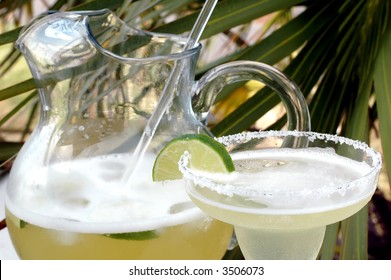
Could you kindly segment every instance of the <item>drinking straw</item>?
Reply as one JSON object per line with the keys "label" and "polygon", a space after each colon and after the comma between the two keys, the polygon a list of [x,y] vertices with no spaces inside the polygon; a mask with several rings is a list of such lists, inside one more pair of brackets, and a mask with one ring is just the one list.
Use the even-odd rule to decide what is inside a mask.
{"label": "drinking straw", "polygon": [[[142,158],[154,135],[158,125],[172,100],[175,89],[178,83],[178,78],[184,66],[183,62],[180,60],[175,63],[173,69],[164,88],[161,96],[156,108],[150,118],[145,128],[141,138],[134,152],[133,157],[135,165],[131,168],[129,168],[130,174],[125,174],[124,180],[131,181],[127,179],[133,174]],[[183,50],[184,51],[191,49],[197,44],[216,5],[218,0],[207,0],[204,5],[189,35]]]}

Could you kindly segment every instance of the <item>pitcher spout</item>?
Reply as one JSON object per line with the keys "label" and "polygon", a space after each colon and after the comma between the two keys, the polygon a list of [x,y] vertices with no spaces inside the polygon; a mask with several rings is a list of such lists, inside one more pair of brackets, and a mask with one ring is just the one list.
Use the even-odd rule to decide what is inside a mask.
{"label": "pitcher spout", "polygon": [[51,12],[38,18],[23,29],[15,45],[21,52],[24,56],[29,66],[36,81],[40,81],[46,74],[54,74],[58,75],[57,71],[73,68],[84,64],[97,54],[97,48],[93,43],[93,39],[90,33],[90,29],[88,25],[88,20],[90,15],[101,17],[109,12],[106,9],[101,11],[88,13]]}

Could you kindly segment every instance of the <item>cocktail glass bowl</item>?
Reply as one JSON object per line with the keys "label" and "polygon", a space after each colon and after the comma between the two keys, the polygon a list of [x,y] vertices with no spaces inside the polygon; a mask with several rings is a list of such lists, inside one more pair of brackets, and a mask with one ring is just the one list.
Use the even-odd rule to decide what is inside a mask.
{"label": "cocktail glass bowl", "polygon": [[220,220],[234,225],[240,247],[246,259],[316,259],[323,241],[326,226],[352,216],[368,203],[376,189],[379,171],[381,167],[381,155],[364,143],[337,136],[312,132],[286,131],[268,131],[266,132],[249,132],[217,138],[217,140],[225,145],[234,162],[236,170],[229,174],[214,174],[191,168],[191,154],[186,153],[182,156],[179,166],[187,182],[187,192],[196,205],[209,215]]}

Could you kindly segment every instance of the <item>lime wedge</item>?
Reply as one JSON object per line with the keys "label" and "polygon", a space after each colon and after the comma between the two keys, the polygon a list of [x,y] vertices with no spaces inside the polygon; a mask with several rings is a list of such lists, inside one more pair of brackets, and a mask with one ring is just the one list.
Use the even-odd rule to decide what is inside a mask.
{"label": "lime wedge", "polygon": [[209,136],[200,134],[188,134],[174,139],[167,143],[165,147],[159,153],[155,160],[152,175],[154,181],[174,180],[182,178],[182,174],[179,170],[178,165],[179,160],[186,150],[191,154],[190,163],[192,168],[218,173],[228,173],[234,171],[235,169],[233,162],[228,152],[223,145]]}

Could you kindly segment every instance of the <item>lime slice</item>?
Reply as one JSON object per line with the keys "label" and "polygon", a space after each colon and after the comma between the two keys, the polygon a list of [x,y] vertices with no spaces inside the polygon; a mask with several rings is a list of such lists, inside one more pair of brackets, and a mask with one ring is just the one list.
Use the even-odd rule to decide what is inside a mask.
{"label": "lime slice", "polygon": [[127,240],[147,240],[157,238],[158,236],[157,232],[150,230],[152,231],[134,232],[127,233],[109,234],[104,234],[104,236],[109,237],[114,239]]}
{"label": "lime slice", "polygon": [[182,178],[182,174],[179,170],[178,165],[179,160],[186,150],[191,154],[190,163],[192,168],[218,173],[228,173],[234,171],[235,169],[233,162],[228,152],[223,145],[209,136],[200,134],[189,134],[174,139],[167,143],[165,147],[159,153],[155,160],[152,177],[154,181],[174,180]]}

